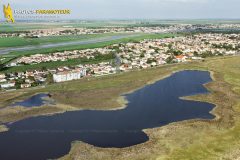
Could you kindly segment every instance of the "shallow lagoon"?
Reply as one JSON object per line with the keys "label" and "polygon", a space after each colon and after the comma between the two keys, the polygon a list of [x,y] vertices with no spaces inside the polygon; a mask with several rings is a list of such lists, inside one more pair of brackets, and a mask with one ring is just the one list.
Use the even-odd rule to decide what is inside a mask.
{"label": "shallow lagoon", "polygon": [[190,101],[179,99],[180,97],[198,94],[208,94],[207,89],[202,85],[211,81],[209,72],[197,71],[181,71],[155,83],[144,87],[130,94],[125,95],[129,103],[125,109],[113,111],[93,111],[89,110],[69,112],[63,114],[59,114],[51,116],[43,116],[26,119],[7,126],[11,129],[8,132],[0,133],[0,158],[5,160],[16,159],[36,159],[58,158],[68,153],[71,146],[71,142],[78,140],[100,147],[118,147],[118,148],[130,146],[146,142],[149,137],[141,130],[145,129],[159,127],[175,122],[191,119],[214,119],[213,115],[209,113],[214,107],[214,105],[203,102]]}
{"label": "shallow lagoon", "polygon": [[39,94],[35,95],[25,100],[17,102],[12,105],[13,107],[16,106],[30,107],[38,107],[43,105],[49,102],[45,101],[47,100],[44,100],[44,98],[49,98],[49,95],[47,94]]}

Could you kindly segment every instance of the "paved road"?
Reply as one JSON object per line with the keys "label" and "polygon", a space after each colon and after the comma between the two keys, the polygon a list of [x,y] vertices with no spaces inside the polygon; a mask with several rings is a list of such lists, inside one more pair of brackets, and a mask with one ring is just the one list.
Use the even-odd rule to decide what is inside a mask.
{"label": "paved road", "polygon": [[110,36],[98,38],[87,40],[74,41],[68,42],[55,43],[36,45],[27,46],[10,48],[6,48],[0,49],[0,55],[5,54],[7,54],[14,51],[27,51],[37,49],[43,49],[49,48],[60,47],[72,45],[77,45],[92,44],[102,42],[106,42],[114,40],[116,40],[124,38],[139,36],[140,35],[134,34],[130,34],[132,35],[122,35]]}

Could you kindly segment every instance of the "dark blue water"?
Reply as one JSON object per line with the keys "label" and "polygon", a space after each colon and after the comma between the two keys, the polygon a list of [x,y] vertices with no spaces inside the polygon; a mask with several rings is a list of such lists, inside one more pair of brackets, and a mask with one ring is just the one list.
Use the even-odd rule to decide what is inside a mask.
{"label": "dark blue water", "polygon": [[47,94],[38,94],[36,95],[35,95],[25,100],[18,102],[15,103],[11,106],[16,106],[31,107],[38,107],[43,105],[47,103],[47,101],[42,98],[47,98],[50,96]]}
{"label": "dark blue water", "polygon": [[81,111],[69,112],[48,117],[44,116],[26,119],[9,125],[10,129],[8,132],[0,133],[0,159],[8,160],[19,159],[40,160],[50,158],[58,158],[68,153],[72,142],[77,140],[101,147],[125,147],[134,145],[148,141],[148,136],[142,131],[143,129],[159,127],[166,125],[173,122],[191,119],[212,119],[215,117],[209,113],[214,107],[214,105],[207,103],[182,100],[179,97],[196,94],[209,93],[203,86],[203,84],[211,81],[209,72],[195,71],[183,71],[173,74],[172,76],[140,89],[133,93],[125,96],[130,101],[125,109],[113,111],[93,111],[87,110]]}

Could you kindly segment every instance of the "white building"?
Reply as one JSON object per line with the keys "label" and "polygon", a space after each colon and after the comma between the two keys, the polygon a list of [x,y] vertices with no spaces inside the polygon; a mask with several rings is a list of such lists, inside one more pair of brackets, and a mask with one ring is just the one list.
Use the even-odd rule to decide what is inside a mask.
{"label": "white building", "polygon": [[68,71],[61,72],[54,74],[53,75],[53,81],[57,83],[60,82],[75,80],[80,79],[82,77],[86,76],[86,69],[78,69],[80,70]]}
{"label": "white building", "polygon": [[21,88],[27,88],[31,87],[31,84],[26,84],[28,83],[24,84],[21,84]]}
{"label": "white building", "polygon": [[6,77],[5,74],[0,74],[0,79],[4,79]]}
{"label": "white building", "polygon": [[1,88],[5,89],[6,88],[10,88],[15,86],[15,83],[4,83],[6,84],[1,84],[1,86],[0,84]]}

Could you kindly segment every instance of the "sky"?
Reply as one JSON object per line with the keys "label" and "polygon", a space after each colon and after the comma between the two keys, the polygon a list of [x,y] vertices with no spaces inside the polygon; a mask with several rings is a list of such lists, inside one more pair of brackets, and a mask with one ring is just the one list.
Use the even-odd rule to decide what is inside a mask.
{"label": "sky", "polygon": [[[76,19],[240,19],[240,0],[1,0],[0,5],[6,4],[10,3],[13,9],[71,9],[71,15],[67,18]],[[0,12],[0,16],[3,17],[2,12]]]}

